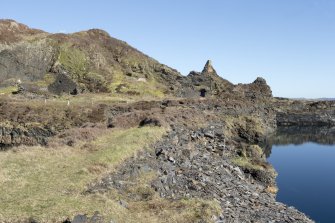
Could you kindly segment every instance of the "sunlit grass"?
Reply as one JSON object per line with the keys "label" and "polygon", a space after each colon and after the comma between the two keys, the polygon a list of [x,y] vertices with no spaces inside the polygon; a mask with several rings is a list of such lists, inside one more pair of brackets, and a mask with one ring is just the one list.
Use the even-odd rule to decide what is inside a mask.
{"label": "sunlit grass", "polygon": [[[6,219],[19,219],[31,217],[44,221],[63,220],[68,216],[73,216],[79,213],[92,213],[97,210],[107,216],[124,211],[120,208],[117,202],[102,196],[96,195],[83,195],[87,185],[92,181],[99,178],[105,173],[114,169],[119,163],[160,138],[165,131],[164,129],[156,128],[135,128],[133,129],[112,131],[107,134],[102,136],[92,143],[94,149],[89,151],[84,149],[67,147],[51,149],[36,147],[28,148],[15,151],[0,152],[0,221]],[[95,170],[100,167],[98,171]]]}

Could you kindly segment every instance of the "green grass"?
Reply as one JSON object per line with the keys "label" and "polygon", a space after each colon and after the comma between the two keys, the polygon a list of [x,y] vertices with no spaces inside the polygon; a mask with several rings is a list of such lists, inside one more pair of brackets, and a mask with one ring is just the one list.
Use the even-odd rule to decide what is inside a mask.
{"label": "green grass", "polygon": [[58,58],[58,62],[61,63],[64,67],[72,76],[74,78],[77,80],[81,80],[83,77],[88,71],[88,67],[87,63],[86,56],[83,52],[77,49],[66,44],[65,44],[60,47],[60,50]]}
{"label": "green grass", "polygon": [[2,152],[0,154],[0,220],[12,220],[33,217],[43,222],[64,220],[68,216],[73,216],[79,213],[92,213],[98,210],[106,216],[125,212],[118,203],[100,195],[83,195],[87,185],[107,172],[112,170],[125,159],[135,154],[138,150],[142,149],[157,140],[164,134],[165,130],[158,128],[135,128],[133,129],[113,131],[106,135],[99,138],[92,143],[94,150],[89,151],[78,148],[60,148],[50,149],[38,147],[28,148],[23,150]]}
{"label": "green grass", "polygon": [[11,87],[0,88],[0,95],[6,95],[11,94],[19,89],[15,86],[9,86]]}
{"label": "green grass", "polygon": [[263,170],[264,168],[263,166],[253,163],[252,160],[246,157],[236,157],[232,159],[232,163],[233,163],[238,166],[242,168],[248,169],[252,170],[250,169],[259,170]]}
{"label": "green grass", "polygon": [[259,159],[262,157],[263,151],[261,147],[257,145],[250,145],[250,146],[241,150],[241,152],[240,156],[233,158],[232,161],[234,164],[240,167],[247,169],[259,170],[263,170],[265,166],[259,165],[264,162],[261,162],[260,164]]}
{"label": "green grass", "polygon": [[49,73],[45,75],[43,79],[44,80],[41,80],[34,83],[39,87],[47,87],[51,84],[54,83],[55,79],[54,75]]}
{"label": "green grass", "polygon": [[116,92],[116,90],[120,85],[124,85],[123,86],[119,91],[118,93],[126,95],[131,95],[144,96],[158,98],[162,98],[166,96],[164,93],[164,87],[160,84],[153,80],[149,80],[146,82],[142,82],[134,80],[129,80],[123,79],[125,80],[117,80],[117,82],[114,82],[109,85],[109,88],[111,92]]}

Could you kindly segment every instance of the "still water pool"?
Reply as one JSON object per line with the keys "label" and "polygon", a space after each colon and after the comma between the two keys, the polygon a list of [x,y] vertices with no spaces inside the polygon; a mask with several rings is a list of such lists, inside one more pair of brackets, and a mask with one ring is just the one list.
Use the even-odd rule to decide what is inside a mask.
{"label": "still water pool", "polygon": [[[268,160],[274,167],[278,173],[277,184],[279,191],[277,195],[277,200],[290,206],[295,207],[309,216],[317,222],[324,223],[335,223],[335,145],[332,145],[328,139],[326,144],[321,140],[313,140],[314,142],[309,141],[310,137],[304,137],[305,141],[298,144],[290,144],[286,137],[285,145],[280,145],[280,142],[275,142],[270,150]],[[329,139],[334,139],[332,135]],[[321,141],[323,143],[317,143]]]}

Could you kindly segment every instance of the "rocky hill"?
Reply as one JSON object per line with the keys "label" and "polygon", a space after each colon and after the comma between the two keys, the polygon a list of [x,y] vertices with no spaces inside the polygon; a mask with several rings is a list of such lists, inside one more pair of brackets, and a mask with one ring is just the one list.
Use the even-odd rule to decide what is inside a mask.
{"label": "rocky hill", "polygon": [[122,41],[113,38],[104,31],[95,29],[71,34],[53,34],[30,28],[12,20],[0,20],[0,151],[0,222],[143,222],[217,222],[314,222],[297,210],[276,201],[275,196],[277,189],[275,181],[276,172],[266,159],[264,150],[260,147],[265,141],[268,134],[274,132],[278,126],[334,125],[334,102],[298,102],[290,100],[273,98],[271,90],[264,79],[259,76],[253,83],[235,85],[217,74],[210,60],[201,72],[192,71],[189,75],[183,76],[175,70],[154,60]]}
{"label": "rocky hill", "polygon": [[134,94],[141,94],[146,93],[159,96],[173,91],[179,85],[176,85],[176,79],[181,76],[177,71],[168,67],[145,55],[126,43],[111,37],[104,31],[96,29],[70,34],[50,34],[39,30],[33,29],[12,20],[0,20],[0,79],[1,87],[13,86],[19,79],[23,88],[40,93],[44,93],[47,91],[57,94],[66,93],[75,94],[85,92],[110,92]]}
{"label": "rocky hill", "polygon": [[62,94],[76,94],[88,92],[102,92],[131,95],[150,95],[156,97],[163,97],[167,95],[182,97],[198,97],[202,91],[212,96],[217,96],[228,93],[237,94],[249,97],[271,97],[271,91],[264,79],[259,79],[250,85],[234,85],[228,81],[223,79],[217,74],[210,61],[207,62],[202,72],[193,71],[186,77],[182,76],[179,72],[151,58],[125,43],[112,37],[104,31],[96,29],[70,34],[52,34],[39,30],[30,28],[13,20],[0,20],[0,88],[8,88],[19,85],[21,92],[26,91],[37,95]]}

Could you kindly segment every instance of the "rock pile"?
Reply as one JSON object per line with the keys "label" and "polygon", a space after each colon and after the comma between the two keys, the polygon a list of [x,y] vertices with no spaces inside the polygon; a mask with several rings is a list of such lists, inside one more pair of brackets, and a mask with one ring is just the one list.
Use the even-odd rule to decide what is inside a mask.
{"label": "rock pile", "polygon": [[[162,197],[173,200],[180,199],[191,198],[214,199],[220,202],[222,209],[222,214],[216,217],[216,222],[312,222],[306,216],[295,209],[275,201],[275,196],[267,191],[266,183],[258,181],[249,174],[244,173],[241,169],[232,163],[230,158],[234,156],[234,150],[235,143],[231,141],[227,141],[221,124],[212,124],[207,127],[194,130],[179,126],[175,126],[169,134],[161,141],[154,146],[154,151],[147,151],[128,161],[121,165],[118,171],[105,177],[101,182],[90,186],[87,193],[105,192],[111,188],[118,189],[120,193],[124,193],[129,185],[133,185],[137,177],[142,173],[153,171],[156,173],[156,178],[152,181],[151,186]],[[151,198],[142,195],[128,194],[130,198],[138,200]]]}

